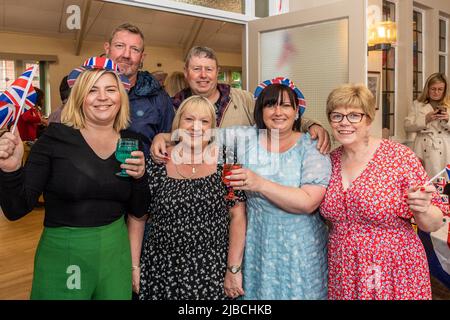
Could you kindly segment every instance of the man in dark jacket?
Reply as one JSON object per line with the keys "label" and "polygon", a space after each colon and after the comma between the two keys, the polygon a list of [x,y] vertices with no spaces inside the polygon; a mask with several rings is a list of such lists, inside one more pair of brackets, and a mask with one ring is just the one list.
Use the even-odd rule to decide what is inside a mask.
{"label": "man in dark jacket", "polygon": [[148,71],[139,71],[142,67],[145,56],[144,49],[144,37],[139,28],[128,23],[119,26],[114,29],[108,42],[103,45],[106,53],[114,62],[118,64],[120,70],[129,80],[131,85],[131,89],[129,93],[131,122],[129,129],[141,135],[144,145],[144,152],[147,157],[149,154],[149,147],[153,138],[157,133],[166,132],[170,132],[173,118],[175,112],[170,98],[155,78]]}

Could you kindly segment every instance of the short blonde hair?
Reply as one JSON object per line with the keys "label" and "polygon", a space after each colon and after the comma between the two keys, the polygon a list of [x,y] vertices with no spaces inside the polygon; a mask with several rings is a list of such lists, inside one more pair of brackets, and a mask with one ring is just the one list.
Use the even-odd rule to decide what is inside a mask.
{"label": "short blonde hair", "polygon": [[369,89],[363,84],[344,84],[333,90],[329,95],[327,100],[326,111],[328,116],[339,106],[359,108],[365,113],[370,122],[374,121],[376,111],[375,106],[375,99],[373,95]]}
{"label": "short blonde hair", "polygon": [[214,107],[210,101],[206,98],[198,95],[194,95],[184,100],[179,107],[174,117],[172,124],[172,133],[178,129],[179,129],[181,117],[184,112],[190,109],[197,107],[201,107],[207,110],[209,114],[211,121],[211,129],[216,128],[216,112]]}
{"label": "short blonde hair", "polygon": [[121,130],[126,129],[129,125],[130,115],[128,95],[120,79],[116,73],[102,69],[89,69],[84,71],[78,76],[72,89],[66,104],[61,114],[61,122],[76,129],[80,129],[85,128],[85,116],[83,110],[83,104],[88,94],[99,78],[103,75],[107,73],[113,74],[117,82],[121,100],[121,104],[117,115],[116,116],[113,127],[118,132]]}

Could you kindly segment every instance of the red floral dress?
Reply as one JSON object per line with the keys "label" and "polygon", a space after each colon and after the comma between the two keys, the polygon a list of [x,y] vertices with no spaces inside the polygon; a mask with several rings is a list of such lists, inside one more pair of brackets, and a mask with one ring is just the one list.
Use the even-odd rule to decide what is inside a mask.
{"label": "red floral dress", "polygon": [[[346,191],[342,190],[341,165],[342,146],[332,152],[331,157],[333,167],[331,179],[324,200],[321,205],[321,214],[332,223],[328,248],[329,277],[328,282],[328,299],[431,299],[431,292],[429,272],[426,255],[422,244],[410,223],[412,216],[404,197],[410,185],[423,185],[427,180],[427,176],[418,159],[410,149],[400,144],[387,140],[383,140],[365,169]],[[445,210],[437,193],[432,200],[434,204]]]}

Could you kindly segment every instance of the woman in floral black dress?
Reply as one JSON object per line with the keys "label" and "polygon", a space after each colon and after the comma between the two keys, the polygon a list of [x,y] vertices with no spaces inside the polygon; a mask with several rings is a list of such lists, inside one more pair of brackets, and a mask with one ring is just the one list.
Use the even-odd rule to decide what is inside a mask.
{"label": "woman in floral black dress", "polygon": [[133,268],[133,290],[139,293],[139,299],[219,299],[234,298],[244,294],[242,287],[242,274],[240,270],[244,247],[246,224],[244,193],[237,193],[238,201],[225,201],[227,190],[221,179],[222,167],[217,160],[221,154],[218,147],[202,139],[208,129],[213,128],[216,121],[214,108],[206,98],[195,96],[184,101],[178,110],[174,120],[172,130],[184,129],[186,133],[178,144],[170,150],[172,156],[165,165],[159,165],[149,160],[148,171],[151,196],[150,213],[152,211],[150,236],[143,244],[141,253],[142,238],[145,220],[131,216],[128,223],[132,250]]}

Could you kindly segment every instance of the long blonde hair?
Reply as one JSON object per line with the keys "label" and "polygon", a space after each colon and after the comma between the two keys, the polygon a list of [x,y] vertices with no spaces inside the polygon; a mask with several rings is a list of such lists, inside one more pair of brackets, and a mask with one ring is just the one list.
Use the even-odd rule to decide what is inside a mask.
{"label": "long blonde hair", "polygon": [[441,73],[432,73],[428,78],[425,83],[424,88],[421,94],[417,99],[417,101],[421,102],[426,104],[430,102],[429,91],[430,86],[431,86],[436,83],[441,82],[445,84],[445,87],[443,95],[440,101],[438,101],[438,105],[441,105],[450,108],[450,99],[447,94],[448,90],[448,83],[447,79],[445,75]]}
{"label": "long blonde hair", "polygon": [[89,69],[82,72],[78,77],[72,89],[67,102],[61,114],[61,122],[76,129],[80,129],[85,128],[85,116],[83,110],[83,104],[88,94],[98,79],[103,75],[107,73],[113,74],[116,79],[118,86],[121,99],[121,103],[120,108],[114,122],[113,128],[118,132],[121,130],[126,129],[129,125],[130,115],[128,95],[120,79],[116,73],[102,69]]}

